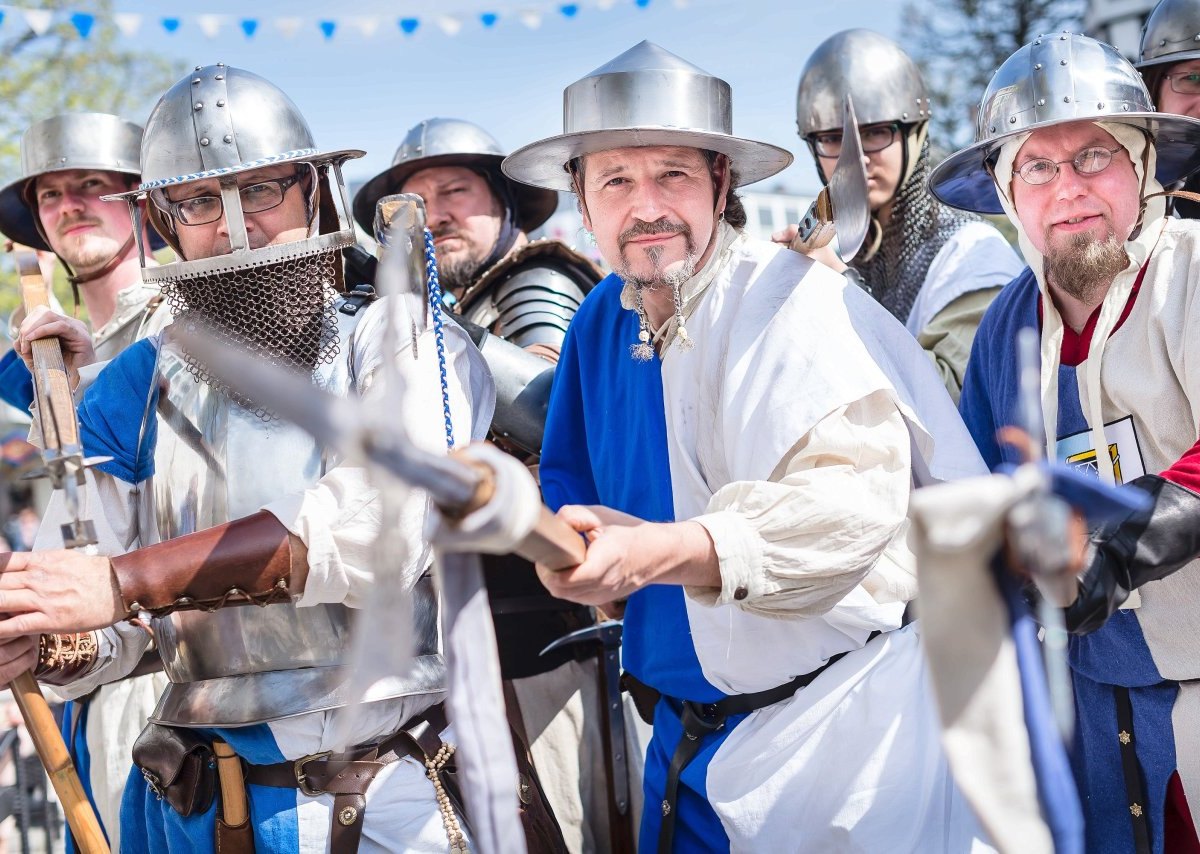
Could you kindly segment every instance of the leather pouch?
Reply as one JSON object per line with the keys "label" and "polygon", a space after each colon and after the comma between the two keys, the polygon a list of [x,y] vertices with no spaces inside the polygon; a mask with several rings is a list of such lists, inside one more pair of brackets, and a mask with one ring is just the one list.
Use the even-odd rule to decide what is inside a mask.
{"label": "leather pouch", "polygon": [[152,792],[160,799],[164,799],[182,816],[205,813],[212,805],[217,785],[216,761],[211,746],[194,732],[183,728],[169,727],[149,723],[132,746],[132,757]]}

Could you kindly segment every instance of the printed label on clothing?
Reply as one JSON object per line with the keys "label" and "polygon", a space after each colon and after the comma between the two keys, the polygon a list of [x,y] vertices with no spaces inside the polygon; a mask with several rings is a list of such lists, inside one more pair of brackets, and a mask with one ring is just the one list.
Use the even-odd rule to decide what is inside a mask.
{"label": "printed label on clothing", "polygon": [[[1104,431],[1108,444],[1108,451],[1113,467],[1114,478],[1117,485],[1129,482],[1146,473],[1136,434],[1136,430],[1131,415],[1121,419],[1105,424]],[[1059,439],[1056,446],[1056,455],[1059,461],[1087,474],[1098,477],[1096,449],[1092,445],[1091,430],[1084,430]],[[1140,596],[1135,589],[1120,610],[1134,609],[1140,606]]]}

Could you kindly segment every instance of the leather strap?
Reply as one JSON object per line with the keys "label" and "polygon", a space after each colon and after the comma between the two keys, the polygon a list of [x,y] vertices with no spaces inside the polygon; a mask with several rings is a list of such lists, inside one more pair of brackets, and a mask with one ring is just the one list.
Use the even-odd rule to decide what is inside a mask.
{"label": "leather strap", "polygon": [[263,606],[276,602],[291,601],[288,586],[291,572],[292,550],[289,532],[272,514],[261,511],[247,517],[111,558],[111,564],[127,619],[133,619],[143,610],[160,617],[177,610],[212,610],[229,605],[252,604]]}
{"label": "leather strap", "polygon": [[[281,788],[295,788],[310,796],[328,793],[334,795],[330,848],[331,854],[354,854],[359,848],[365,812],[365,794],[378,773],[385,767],[405,756],[412,756],[424,765],[426,758],[435,756],[442,745],[439,735],[447,726],[444,705],[439,703],[411,720],[404,728],[377,744],[354,747],[342,754],[322,753],[292,761],[265,765],[246,764],[245,779],[250,784]],[[443,784],[458,814],[462,816],[462,801],[453,780],[442,779]]]}
{"label": "leather strap", "polygon": [[1128,803],[1135,854],[1150,854],[1151,850],[1147,812],[1148,806],[1135,749],[1136,744],[1133,723],[1133,717],[1129,689],[1123,686],[1114,686],[1119,748]]}
{"label": "leather strap", "polygon": [[[679,779],[683,771],[695,757],[701,748],[703,737],[723,730],[727,717],[746,714],[788,699],[847,654],[848,650],[832,657],[814,671],[797,677],[786,684],[759,692],[730,696],[716,703],[703,704],[690,701],[667,700],[681,707],[680,719],[683,727],[683,735],[676,747],[670,763],[661,807],[662,815],[658,845],[658,854],[673,854],[673,838],[677,812]],[[877,630],[868,637],[867,644],[881,633]]]}

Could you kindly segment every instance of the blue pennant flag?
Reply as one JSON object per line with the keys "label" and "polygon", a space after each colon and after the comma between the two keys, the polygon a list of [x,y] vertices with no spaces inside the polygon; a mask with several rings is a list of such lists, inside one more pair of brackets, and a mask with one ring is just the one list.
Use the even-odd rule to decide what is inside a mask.
{"label": "blue pennant flag", "polygon": [[243,19],[240,23],[241,28],[248,39],[253,37],[258,27],[259,23],[257,19]]}
{"label": "blue pennant flag", "polygon": [[489,12],[480,14],[480,21],[485,28],[490,28],[495,24],[499,17],[497,13]]}
{"label": "blue pennant flag", "polygon": [[3,10],[0,10],[0,25],[2,25],[4,20],[4,14]]}
{"label": "blue pennant flag", "polygon": [[326,40],[331,40],[337,27],[336,21],[330,20],[319,21],[319,27],[323,34]]}
{"label": "blue pennant flag", "polygon": [[649,6],[651,0],[635,0],[635,5],[640,8],[645,8]]}
{"label": "blue pennant flag", "polygon": [[87,40],[95,22],[95,16],[91,14],[80,12],[75,12],[70,15],[70,20],[81,38]]}
{"label": "blue pennant flag", "polygon": [[420,23],[418,19],[414,18],[403,18],[398,21],[399,27],[404,34],[409,35],[416,31]]}
{"label": "blue pennant flag", "polygon": [[174,33],[179,29],[181,22],[179,18],[163,18],[161,21],[162,26],[167,33]]}
{"label": "blue pennant flag", "polygon": [[564,17],[570,18],[575,17],[579,10],[578,4],[568,4],[560,6],[560,11]]}

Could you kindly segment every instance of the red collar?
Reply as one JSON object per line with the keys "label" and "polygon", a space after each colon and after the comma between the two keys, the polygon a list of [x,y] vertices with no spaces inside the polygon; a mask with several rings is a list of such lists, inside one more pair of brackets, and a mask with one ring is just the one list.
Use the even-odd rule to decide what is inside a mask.
{"label": "red collar", "polygon": [[[1102,305],[1098,306],[1088,318],[1082,331],[1078,332],[1064,325],[1060,362],[1062,366],[1074,367],[1085,361],[1089,353],[1091,341]],[[1134,283],[1127,301],[1113,330],[1112,334],[1119,330],[1132,310],[1147,270],[1147,265],[1143,265]],[[1043,313],[1042,300],[1038,299],[1038,320],[1041,325]]]}

